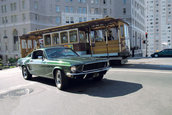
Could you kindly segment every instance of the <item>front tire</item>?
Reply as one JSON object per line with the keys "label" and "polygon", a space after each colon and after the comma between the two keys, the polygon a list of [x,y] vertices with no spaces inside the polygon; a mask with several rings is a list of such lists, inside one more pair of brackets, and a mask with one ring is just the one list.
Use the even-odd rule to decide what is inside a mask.
{"label": "front tire", "polygon": [[65,90],[63,89],[67,88],[68,83],[68,79],[65,75],[61,70],[56,70],[55,74],[55,78],[53,79],[55,79],[55,83],[58,89],[61,90]]}
{"label": "front tire", "polygon": [[27,68],[25,67],[27,66],[23,66],[22,69],[22,74],[24,79],[27,80],[31,80],[32,76],[32,74],[30,74]]}

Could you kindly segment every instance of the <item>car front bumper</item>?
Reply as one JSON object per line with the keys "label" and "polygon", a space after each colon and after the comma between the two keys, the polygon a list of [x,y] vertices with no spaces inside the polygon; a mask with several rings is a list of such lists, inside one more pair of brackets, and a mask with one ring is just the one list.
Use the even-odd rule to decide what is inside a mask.
{"label": "car front bumper", "polygon": [[73,77],[82,76],[86,77],[88,75],[96,73],[102,73],[103,71],[104,75],[110,68],[111,67],[105,67],[107,68],[97,69],[86,71],[85,71],[78,73],[66,73],[66,76],[73,78]]}

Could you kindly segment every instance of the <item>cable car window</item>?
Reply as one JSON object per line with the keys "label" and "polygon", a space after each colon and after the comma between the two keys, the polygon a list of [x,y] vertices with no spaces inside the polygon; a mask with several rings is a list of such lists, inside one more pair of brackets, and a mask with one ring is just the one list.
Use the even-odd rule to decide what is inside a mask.
{"label": "cable car window", "polygon": [[64,44],[64,43],[68,43],[68,33],[66,32],[61,32],[60,35],[61,39],[61,43]]}
{"label": "cable car window", "polygon": [[59,33],[53,33],[52,36],[52,40],[53,42],[52,41],[53,45],[59,44]]}
{"label": "cable car window", "polygon": [[45,46],[46,45],[51,45],[51,37],[49,33],[48,35],[44,35]]}
{"label": "cable car window", "polygon": [[69,32],[70,39],[70,43],[75,42],[79,41],[78,40],[77,35],[77,30],[73,30]]}
{"label": "cable car window", "polygon": [[124,37],[124,26],[122,24],[120,27],[121,35],[121,37]]}

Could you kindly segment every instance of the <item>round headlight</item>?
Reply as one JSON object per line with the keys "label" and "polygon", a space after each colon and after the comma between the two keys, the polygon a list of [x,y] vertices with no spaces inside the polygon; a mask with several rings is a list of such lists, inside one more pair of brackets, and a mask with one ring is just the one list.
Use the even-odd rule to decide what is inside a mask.
{"label": "round headlight", "polygon": [[77,68],[76,70],[76,66],[72,66],[71,68],[71,72],[76,72]]}

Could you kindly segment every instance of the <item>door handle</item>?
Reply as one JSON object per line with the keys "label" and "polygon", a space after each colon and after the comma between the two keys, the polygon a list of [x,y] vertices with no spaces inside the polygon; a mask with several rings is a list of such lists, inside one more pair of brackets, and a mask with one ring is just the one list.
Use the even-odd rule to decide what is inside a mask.
{"label": "door handle", "polygon": [[30,60],[30,62],[33,62],[33,60]]}

